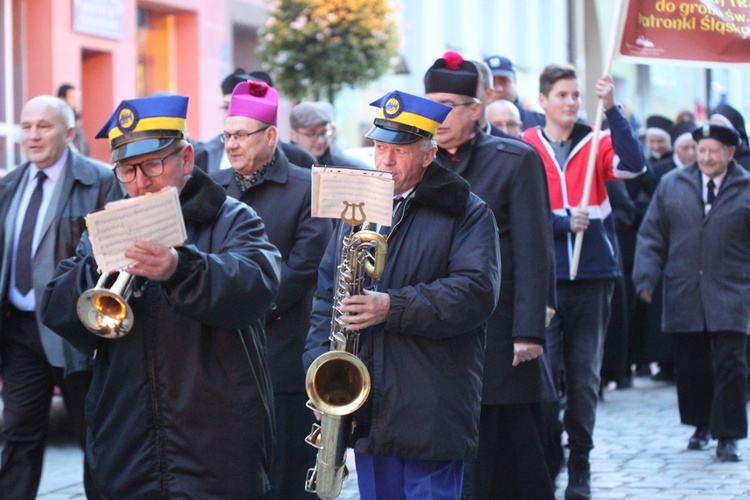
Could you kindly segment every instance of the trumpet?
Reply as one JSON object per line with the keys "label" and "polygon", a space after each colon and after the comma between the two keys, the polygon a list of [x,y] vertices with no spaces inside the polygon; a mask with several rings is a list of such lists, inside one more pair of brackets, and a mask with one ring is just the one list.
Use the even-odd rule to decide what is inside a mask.
{"label": "trumpet", "polygon": [[110,280],[110,273],[104,273],[99,279],[95,287],[88,290],[79,297],[76,308],[79,319],[88,330],[101,337],[112,339],[121,337],[130,331],[133,325],[134,317],[128,302],[133,290],[134,276],[123,271],[119,271],[116,279],[109,289],[105,286]]}

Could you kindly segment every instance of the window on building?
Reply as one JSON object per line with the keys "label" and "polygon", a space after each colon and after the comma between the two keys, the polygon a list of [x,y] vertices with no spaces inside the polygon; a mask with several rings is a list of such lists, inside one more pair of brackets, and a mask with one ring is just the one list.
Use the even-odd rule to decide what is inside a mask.
{"label": "window on building", "polygon": [[20,160],[20,148],[18,144],[20,111],[23,103],[22,82],[22,70],[20,50],[21,45],[20,32],[21,0],[3,0],[0,4],[0,176],[17,164]]}
{"label": "window on building", "polygon": [[176,91],[176,19],[175,14],[142,9],[138,9],[138,55],[137,78],[137,92],[139,96],[147,96],[157,92],[167,91],[172,92]]}

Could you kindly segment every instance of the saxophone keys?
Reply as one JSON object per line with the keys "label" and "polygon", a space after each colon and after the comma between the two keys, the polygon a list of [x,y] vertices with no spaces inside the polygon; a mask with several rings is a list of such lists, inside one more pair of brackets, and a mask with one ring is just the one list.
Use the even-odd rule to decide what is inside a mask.
{"label": "saxophone keys", "polygon": [[314,423],[311,430],[310,434],[305,438],[305,442],[311,446],[312,446],[319,450],[323,449],[321,442],[322,439],[321,434],[321,427],[318,423]]}

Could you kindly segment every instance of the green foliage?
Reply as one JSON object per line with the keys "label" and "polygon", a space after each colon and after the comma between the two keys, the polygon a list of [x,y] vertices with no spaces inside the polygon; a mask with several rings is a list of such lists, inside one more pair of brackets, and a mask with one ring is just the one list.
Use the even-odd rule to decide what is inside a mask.
{"label": "green foliage", "polygon": [[269,18],[260,34],[259,52],[264,69],[272,75],[278,88],[291,98],[298,100],[307,98],[318,99],[325,98],[332,103],[336,92],[345,85],[356,86],[365,84],[378,78],[388,70],[397,53],[398,37],[397,21],[391,0],[272,0],[269,5]]}

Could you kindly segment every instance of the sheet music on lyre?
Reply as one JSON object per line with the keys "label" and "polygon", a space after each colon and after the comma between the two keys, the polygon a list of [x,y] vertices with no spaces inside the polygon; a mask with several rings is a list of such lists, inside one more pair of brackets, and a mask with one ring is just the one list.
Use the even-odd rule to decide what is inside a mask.
{"label": "sheet music on lyre", "polygon": [[125,258],[124,251],[133,247],[133,242],[137,239],[159,243],[168,247],[181,246],[187,237],[177,189],[173,187],[167,187],[157,192],[108,203],[102,210],[88,214],[86,218],[90,240],[92,244],[95,259],[100,271],[104,273],[124,269],[135,262],[131,259]]}
{"label": "sheet music on lyre", "polygon": [[392,222],[392,216],[394,185],[391,172],[344,167],[317,165],[313,165],[312,170],[311,212],[313,217],[318,217],[340,219],[344,210],[353,205],[360,205],[367,221],[381,225],[390,226]]}

